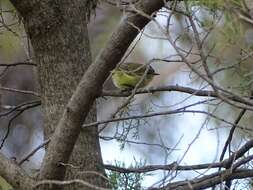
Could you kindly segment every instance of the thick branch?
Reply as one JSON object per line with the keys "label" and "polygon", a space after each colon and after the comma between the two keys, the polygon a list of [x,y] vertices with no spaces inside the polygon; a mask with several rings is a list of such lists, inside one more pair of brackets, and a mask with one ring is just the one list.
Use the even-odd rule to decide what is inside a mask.
{"label": "thick branch", "polygon": [[[153,93],[158,92],[169,92],[173,91],[176,92],[180,92],[189,94],[197,96],[212,97],[218,97],[217,93],[211,90],[201,90],[188,87],[181,86],[177,85],[167,85],[169,86],[152,87],[145,89],[138,89],[135,94]],[[233,101],[244,104],[249,106],[253,106],[253,103],[249,100],[244,99],[246,98],[238,98],[237,96],[229,95],[231,94],[219,93],[223,96]],[[126,92],[118,91],[102,91],[102,96],[122,97],[126,97],[130,95],[131,93],[132,92],[124,91]]]}
{"label": "thick branch", "polygon": [[[166,86],[152,87],[146,89],[142,88],[138,89],[135,94],[140,94],[160,92],[170,92],[174,91],[177,92],[181,92],[190,94],[198,96],[217,97],[216,93],[213,91],[207,90],[203,90],[195,89],[187,87],[176,85],[170,85]],[[130,91],[122,91],[124,92],[117,90],[113,91],[103,91],[102,96],[123,97],[127,97],[132,94],[131,93]]]}
{"label": "thick branch", "polygon": [[[227,169],[227,170],[215,172],[215,173],[201,177],[196,179],[180,181],[172,183],[167,184],[165,187],[161,188],[153,188],[149,190],[168,190],[179,189],[184,190],[201,189],[208,188],[218,184],[224,181],[236,179],[240,179],[249,177],[253,177],[253,170],[244,169],[246,170],[241,169],[235,170]],[[240,158],[241,157],[248,151],[253,147],[253,140],[250,140],[237,151],[234,153],[227,159],[222,162],[222,166],[226,168],[229,165],[234,161]],[[235,168],[236,168],[246,162],[243,161],[250,161],[252,158],[252,156],[248,156],[249,159],[246,158],[239,161],[235,164]]]}
{"label": "thick branch", "polygon": [[220,183],[227,180],[240,179],[248,178],[249,177],[253,177],[253,170],[247,169],[242,169],[231,172],[231,170],[226,170],[212,174],[204,176],[200,178],[192,180],[188,180],[179,182],[172,183],[167,186],[163,188],[154,188],[151,190],[172,190],[176,189],[185,190],[192,190],[192,189],[196,190],[201,189],[205,189],[211,187]]}
{"label": "thick branch", "polygon": [[[59,122],[53,135],[43,162],[41,170],[40,178],[45,179],[59,179],[59,173],[63,174],[66,168],[59,165],[60,162],[67,163],[70,155],[73,149],[73,147],[80,132],[82,124],[97,96],[99,96],[101,92],[102,86],[111,71],[121,59],[133,40],[139,32],[128,23],[132,23],[141,29],[149,22],[149,19],[143,16],[133,13],[129,13],[122,21],[112,35],[111,38],[94,63],[89,68],[86,72],[73,95],[68,103],[63,115]],[[164,5],[164,0],[151,1],[143,0],[140,5],[139,9],[149,15],[158,10]]]}
{"label": "thick branch", "polygon": [[105,168],[109,170],[118,172],[123,173],[144,173],[153,171],[158,170],[165,170],[169,171],[174,170],[178,171],[181,170],[188,171],[215,168],[221,167],[219,168],[225,168],[230,167],[233,162],[235,162],[233,166],[235,168],[236,168],[252,160],[252,155],[242,159],[237,162],[235,161],[238,159],[242,157],[248,151],[253,147],[253,140],[250,140],[237,151],[234,153],[228,158],[222,161],[218,162],[202,164],[192,165],[179,165],[175,162],[167,165],[153,165],[145,166],[137,168],[127,168],[119,167],[111,165],[104,165]]}
{"label": "thick branch", "polygon": [[23,190],[31,190],[33,185],[35,182],[33,179],[26,175],[25,171],[16,164],[15,161],[8,159],[2,154],[0,152],[0,176],[1,176],[16,189]]}
{"label": "thick branch", "polygon": [[80,184],[82,186],[87,187],[93,190],[111,190],[106,188],[105,188],[94,185],[82,180],[78,179],[74,179],[72,180],[65,181],[49,180],[45,180],[37,182],[34,186],[34,190],[35,189],[39,186],[46,185],[50,186],[54,185],[63,186],[73,186],[75,184]]}

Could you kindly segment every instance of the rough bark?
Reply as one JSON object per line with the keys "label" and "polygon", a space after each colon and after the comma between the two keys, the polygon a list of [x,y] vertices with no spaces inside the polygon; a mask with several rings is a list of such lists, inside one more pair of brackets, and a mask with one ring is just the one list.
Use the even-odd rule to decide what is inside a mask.
{"label": "rough bark", "polygon": [[[130,22],[141,29],[150,21],[150,19],[139,14],[129,13],[122,21],[116,29],[106,47],[102,51],[94,63],[89,67],[71,98],[57,126],[44,159],[41,171],[41,178],[48,178],[48,176],[59,179],[59,174],[63,173],[65,168],[59,167],[58,162],[67,161],[70,153],[74,145],[76,136],[78,135],[81,130],[81,125],[86,117],[95,99],[100,95],[103,84],[110,72],[120,60],[133,40],[137,35],[139,31],[130,24]],[[162,7],[164,0],[160,0],[158,1],[143,1],[139,8],[147,14],[150,14]]]}
{"label": "rough bark", "polygon": [[[129,13],[122,21],[116,29],[106,47],[102,51],[94,63],[90,66],[81,80],[66,106],[66,102],[72,93],[74,88],[79,80],[80,73],[83,73],[81,64],[84,63],[83,70],[86,69],[85,65],[90,63],[90,53],[86,49],[88,45],[86,26],[86,22],[87,14],[82,13],[85,9],[86,3],[91,1],[80,0],[74,1],[67,0],[57,1],[43,0],[39,1],[35,0],[24,0],[22,1],[12,0],[13,4],[19,11],[24,19],[25,25],[33,46],[40,74],[41,92],[43,97],[42,102],[46,111],[46,126],[48,129],[46,133],[47,137],[55,129],[45,155],[40,173],[40,179],[50,179],[63,180],[66,168],[59,163],[67,163],[72,152],[77,139],[81,131],[81,127],[90,110],[96,99],[100,95],[103,84],[110,72],[120,60],[133,40],[137,35],[139,31],[129,23],[131,23],[141,29],[151,20],[141,14]],[[96,134],[96,128],[83,131],[86,137],[84,140],[87,144],[82,151],[86,156],[85,160],[71,164],[84,167],[84,172],[88,170],[101,172],[101,157]],[[163,0],[152,1],[144,0],[139,5],[139,9],[149,15],[161,8],[165,4]],[[99,180],[100,183],[95,182],[97,186],[105,186],[105,183]],[[97,180],[97,177],[87,178],[86,176],[85,181],[91,179],[91,181]],[[57,189],[53,186],[48,186],[43,189]],[[84,150],[85,147],[90,150]],[[73,161],[77,157],[73,157]]]}
{"label": "rough bark", "polygon": [[[79,1],[71,1],[65,0],[63,1],[39,1],[41,2],[31,1],[13,2],[16,6],[23,17],[26,30],[33,46],[36,62],[38,66],[38,70],[42,108],[44,115],[44,123],[45,139],[50,138],[54,131],[58,122],[62,115],[67,103],[81,78],[91,62],[91,58],[90,47],[88,39],[87,24],[87,15],[89,15],[86,10],[87,6],[87,1],[83,0]],[[87,182],[100,186],[104,186],[104,182],[98,177],[87,177],[88,174],[82,175],[85,171],[94,171],[104,174],[102,167],[97,167],[103,164],[102,163],[99,141],[97,137],[97,128],[85,129],[79,135],[69,163],[79,167],[74,169],[70,167],[67,173],[67,179],[72,179],[76,178],[85,180]],[[96,110],[94,106],[86,120],[86,122],[96,121]],[[65,173],[60,171],[57,175],[57,179],[63,179]],[[42,179],[56,179],[45,174]],[[64,164],[69,159],[61,159]],[[72,185],[69,189],[74,189]],[[76,187],[75,189],[82,189]],[[76,136],[72,138],[77,138]]]}
{"label": "rough bark", "polygon": [[14,187],[14,189],[31,190],[33,185],[35,184],[35,180],[34,180],[29,176],[26,173],[26,172],[17,165],[14,160],[7,159],[4,155],[0,153],[0,176],[2,177]]}

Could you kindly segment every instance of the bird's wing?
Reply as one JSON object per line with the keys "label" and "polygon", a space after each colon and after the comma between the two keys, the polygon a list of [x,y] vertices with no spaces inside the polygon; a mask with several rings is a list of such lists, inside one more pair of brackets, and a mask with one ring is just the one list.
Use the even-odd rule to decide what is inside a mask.
{"label": "bird's wing", "polygon": [[144,72],[145,74],[146,69],[146,65],[142,64],[136,64],[138,63],[133,64],[133,63],[131,64],[125,63],[120,65],[120,69],[121,69],[126,72],[131,74],[142,75]]}

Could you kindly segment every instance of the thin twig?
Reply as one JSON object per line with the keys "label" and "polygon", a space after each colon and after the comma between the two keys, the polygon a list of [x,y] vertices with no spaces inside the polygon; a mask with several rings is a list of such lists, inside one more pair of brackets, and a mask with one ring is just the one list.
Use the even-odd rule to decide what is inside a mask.
{"label": "thin twig", "polygon": [[43,143],[42,143],[39,145],[28,154],[22,159],[18,162],[18,165],[22,165],[25,161],[29,161],[29,158],[33,156],[36,152],[45,146],[50,142],[50,139],[45,140]]}
{"label": "thin twig", "polygon": [[35,96],[39,97],[41,96],[37,93],[33,91],[29,91],[16,89],[7,87],[4,87],[0,86],[0,90],[5,91],[13,92],[18,93],[26,94]]}
{"label": "thin twig", "polygon": [[0,64],[0,66],[10,67],[19,66],[38,66],[34,63],[30,62],[16,62],[14,63],[4,64]]}
{"label": "thin twig", "polygon": [[[226,168],[228,162],[230,162],[230,159],[227,159],[221,162],[208,163],[204,164],[188,165],[179,165],[175,162],[165,165],[151,165],[135,168],[125,168],[111,165],[105,164],[104,167],[105,169],[121,173],[145,173],[154,171],[159,170],[165,170],[169,171],[173,170],[180,171],[188,171],[199,170],[215,168],[220,168],[218,167]],[[250,156],[245,158],[237,162],[234,166],[235,166],[234,169],[235,169],[244,164],[252,160],[253,156],[253,155]]]}
{"label": "thin twig", "polygon": [[59,180],[43,180],[38,182],[34,185],[33,189],[35,189],[40,186],[45,185],[50,185],[67,186],[77,184],[79,184],[85,187],[87,187],[91,189],[98,190],[109,190],[111,189],[96,186],[96,185],[91,184],[83,180],[79,179],[74,179],[72,180],[61,181]]}

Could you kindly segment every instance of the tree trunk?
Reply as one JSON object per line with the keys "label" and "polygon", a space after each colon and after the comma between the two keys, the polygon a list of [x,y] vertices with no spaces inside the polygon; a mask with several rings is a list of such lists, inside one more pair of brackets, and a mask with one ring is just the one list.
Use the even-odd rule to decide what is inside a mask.
{"label": "tree trunk", "polygon": [[[43,1],[37,2],[32,0],[30,1],[12,1],[24,19],[24,24],[29,37],[31,41],[34,52],[36,62],[38,66],[38,71],[43,113],[44,113],[44,121],[45,139],[50,138],[55,129],[59,120],[62,116],[65,107],[77,85],[86,70],[91,63],[91,55],[87,29],[87,20],[89,13],[88,8],[94,5],[91,1],[86,0],[68,1],[70,0],[58,1]],[[102,161],[97,129],[96,127],[83,130],[79,136],[71,157],[69,163],[76,167],[69,167],[67,172],[66,179],[82,179],[87,182],[94,184],[98,186],[105,187],[105,180],[100,177],[95,176],[89,172],[105,174],[102,168]],[[96,109],[94,105],[85,122],[92,122],[96,121]],[[73,186],[65,189],[86,189],[83,187]],[[66,174],[62,173],[59,179]]]}

